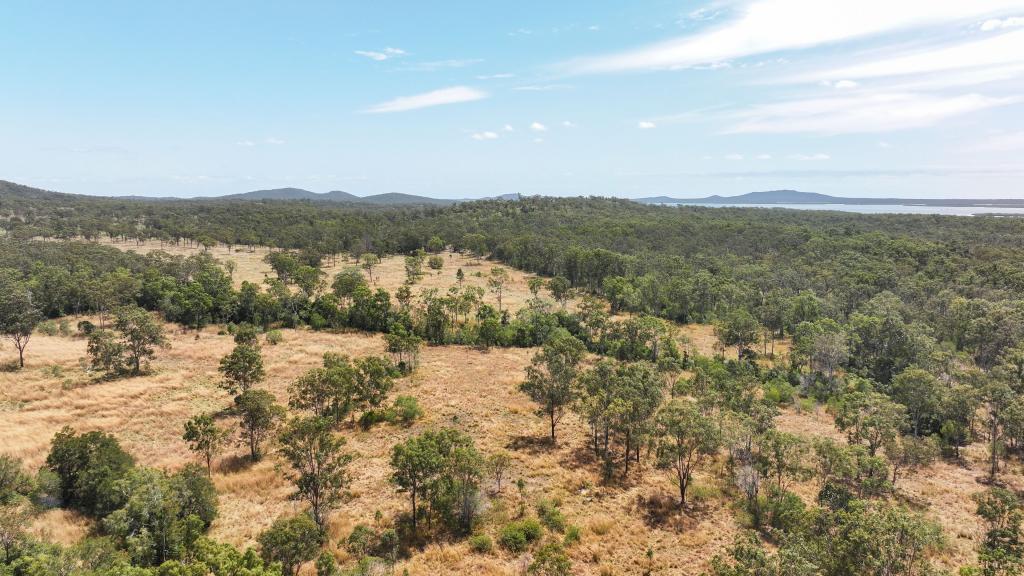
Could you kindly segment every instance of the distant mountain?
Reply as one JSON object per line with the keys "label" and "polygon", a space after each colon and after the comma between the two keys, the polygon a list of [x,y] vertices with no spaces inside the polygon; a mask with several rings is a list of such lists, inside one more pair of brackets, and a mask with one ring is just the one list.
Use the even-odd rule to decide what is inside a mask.
{"label": "distant mountain", "polygon": [[800,204],[847,205],[960,206],[980,207],[989,206],[1012,207],[1024,207],[1024,199],[929,199],[842,197],[816,193],[791,190],[775,190],[771,191],[752,192],[734,196],[715,195],[698,198],[677,198],[666,196],[649,197],[635,199],[636,202],[648,204],[727,205],[769,205],[773,204],[786,205]]}
{"label": "distant mountain", "polygon": [[443,199],[438,199],[422,196],[399,193],[384,193],[382,194],[372,195],[358,198],[357,202],[379,205],[413,205],[417,204],[440,205],[449,205],[463,200]]}
{"label": "distant mountain", "polygon": [[318,193],[298,188],[284,188],[260,190],[242,193],[218,196],[217,199],[242,200],[298,200],[344,202],[358,202],[361,198],[343,191],[333,191],[325,193]]}

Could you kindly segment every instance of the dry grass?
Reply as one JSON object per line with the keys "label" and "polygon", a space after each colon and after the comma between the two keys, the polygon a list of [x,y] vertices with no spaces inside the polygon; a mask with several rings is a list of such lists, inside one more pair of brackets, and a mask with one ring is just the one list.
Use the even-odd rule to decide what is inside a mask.
{"label": "dry grass", "polygon": [[[436,289],[443,295],[456,281],[455,274],[461,267],[465,276],[464,285],[482,287],[485,291],[484,302],[497,307],[497,296],[488,289],[487,278],[492,268],[502,268],[510,275],[510,281],[504,288],[501,305],[514,313],[523,307],[531,297],[527,283],[533,275],[496,263],[471,257],[460,253],[444,252],[445,264],[441,270],[435,271],[424,265],[423,270],[424,274],[413,287],[413,295],[418,296],[423,289]],[[265,278],[273,276],[273,270],[263,260],[270,250],[264,247],[234,247],[230,250],[222,244],[210,249],[209,253],[221,262],[234,262],[232,276],[237,288],[244,280],[261,285]],[[403,256],[390,256],[385,258],[374,268],[371,286],[384,288],[393,294],[406,280]],[[151,240],[139,243],[134,241],[115,242],[105,238],[99,242],[123,250],[145,254],[159,249],[171,254],[187,256],[201,253],[203,248],[169,244]],[[323,267],[329,283],[333,276],[346,267],[359,265],[347,257],[339,257],[336,264],[327,258]],[[571,309],[574,303],[570,301],[567,305]],[[544,290],[541,296],[549,296]]]}
{"label": "dry grass", "polygon": [[[728,500],[712,488],[710,497],[682,514],[673,506],[676,491],[668,475],[645,464],[642,470],[602,486],[598,464],[586,449],[587,427],[577,418],[568,415],[560,426],[558,446],[546,444],[546,423],[534,414],[535,406],[517,389],[534,349],[477,349],[451,346],[425,348],[417,373],[399,381],[392,395],[414,395],[425,410],[425,418],[408,429],[383,424],[367,432],[347,425],[342,430],[356,459],[352,466],[352,498],[334,513],[329,529],[332,550],[341,561],[349,559],[339,543],[357,523],[372,524],[378,510],[386,523],[407,509],[406,499],[389,485],[389,451],[396,442],[430,427],[452,426],[470,433],[484,452],[507,450],[514,460],[504,492],[497,496],[490,485],[483,529],[495,536],[501,523],[514,515],[520,501],[513,482],[523,478],[527,500],[558,497],[569,522],[583,528],[583,540],[569,550],[576,574],[640,574],[648,569],[647,550],[653,550],[655,574],[700,574],[711,558],[730,544],[740,529]],[[25,371],[0,371],[0,451],[18,456],[31,468],[43,463],[52,435],[64,426],[111,432],[144,465],[173,469],[194,460],[181,438],[183,423],[195,413],[220,410],[231,402],[218,385],[217,361],[233,347],[232,339],[210,327],[198,335],[168,326],[172,347],[160,352],[151,374],[110,382],[98,381],[84,369],[85,340],[36,335],[29,346]],[[289,498],[291,488],[275,455],[253,466],[247,462],[243,446],[232,446],[219,462],[214,479],[220,498],[220,516],[210,532],[215,539],[248,546],[277,516],[298,512],[302,506]],[[898,499],[924,511],[944,525],[949,545],[940,560],[948,568],[972,561],[982,530],[969,495],[985,488],[975,480],[984,474],[982,446],[967,449],[964,467],[941,462],[932,469],[900,481]],[[385,352],[380,335],[283,330],[283,344],[263,347],[268,378],[263,385],[284,403],[288,384],[304,371],[319,364],[324,352],[331,351],[357,356]],[[501,575],[520,574],[529,557],[514,557],[500,550],[484,555],[471,552],[465,543],[440,542],[397,564],[395,574],[425,575],[470,574]],[[89,532],[89,522],[72,513],[54,509],[35,519],[31,530],[59,542],[73,542]],[[778,427],[801,435],[842,438],[825,409],[808,412],[784,411]],[[441,275],[425,275],[419,286],[445,289],[454,282],[454,270],[461,265],[469,282],[484,282],[472,274],[491,268],[451,254]],[[260,251],[229,254],[236,264],[235,279],[259,280],[266,271]],[[709,355],[718,349],[710,326],[680,326],[680,333],[694,350]],[[405,278],[401,259],[390,258],[375,273],[379,285],[393,291]],[[515,272],[504,303],[513,309],[529,298],[525,274]],[[698,485],[714,488],[724,465],[720,461],[696,478]],[[816,493],[816,485],[809,483],[793,488],[808,500]],[[0,349],[0,365],[12,362],[15,352],[8,345]],[[1013,487],[1023,488],[1019,469],[1006,476]],[[776,354],[784,357],[787,343],[776,343]],[[230,418],[222,417],[221,426],[236,426]],[[216,256],[229,256],[221,246]]]}

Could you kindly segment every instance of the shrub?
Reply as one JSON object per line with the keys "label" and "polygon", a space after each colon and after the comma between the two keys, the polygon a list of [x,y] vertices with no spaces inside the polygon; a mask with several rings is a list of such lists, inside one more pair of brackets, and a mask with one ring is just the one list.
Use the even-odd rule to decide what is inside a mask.
{"label": "shrub", "polygon": [[59,320],[58,327],[58,331],[61,336],[67,337],[71,334],[68,320],[63,318]]}
{"label": "shrub", "polygon": [[353,556],[361,557],[372,551],[376,546],[377,535],[371,528],[364,524],[357,524],[347,539],[346,548]]}
{"label": "shrub", "polygon": [[79,332],[82,336],[88,336],[95,332],[96,328],[94,324],[87,320],[82,320],[77,323],[77,328]]}
{"label": "shrub", "polygon": [[533,561],[529,566],[528,570],[529,574],[535,574],[541,576],[570,576],[572,568],[572,563],[566,554],[561,544],[556,541],[551,541],[539,549]]}
{"label": "shrub", "polygon": [[266,333],[265,338],[266,342],[271,345],[277,345],[283,342],[283,336],[280,330],[272,330]]}
{"label": "shrub", "polygon": [[58,328],[56,323],[52,320],[48,320],[43,322],[38,325],[37,330],[42,334],[49,336],[56,336],[58,332]]}
{"label": "shrub", "polygon": [[579,542],[581,538],[581,531],[579,527],[574,525],[571,525],[565,528],[563,543],[566,546],[571,546]]}
{"label": "shrub", "polygon": [[409,396],[398,396],[395,400],[393,406],[389,412],[389,421],[399,423],[407,426],[416,420],[422,417],[423,411],[415,397]]}
{"label": "shrub", "polygon": [[503,527],[499,537],[499,541],[502,546],[511,552],[516,553],[524,551],[530,543],[537,541],[542,536],[542,528],[540,523],[534,519],[525,519],[520,521],[510,523]]}
{"label": "shrub", "polygon": [[472,551],[481,554],[485,554],[491,552],[493,548],[493,540],[488,534],[476,534],[469,538],[469,545]]}
{"label": "shrub", "polygon": [[556,502],[547,499],[539,501],[536,507],[537,513],[541,521],[548,529],[559,532],[565,531],[566,522],[564,517]]}

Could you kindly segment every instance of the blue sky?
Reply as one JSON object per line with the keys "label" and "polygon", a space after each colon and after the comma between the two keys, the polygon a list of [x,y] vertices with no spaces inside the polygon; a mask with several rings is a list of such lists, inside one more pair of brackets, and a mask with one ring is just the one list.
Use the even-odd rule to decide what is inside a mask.
{"label": "blue sky", "polygon": [[339,189],[360,195],[399,192],[457,198],[505,194],[590,195],[691,197],[786,188],[842,195],[922,197],[1024,197],[1024,0],[801,0],[502,2],[21,1],[0,3],[0,178],[54,190],[87,194],[204,196],[291,185],[320,192]]}

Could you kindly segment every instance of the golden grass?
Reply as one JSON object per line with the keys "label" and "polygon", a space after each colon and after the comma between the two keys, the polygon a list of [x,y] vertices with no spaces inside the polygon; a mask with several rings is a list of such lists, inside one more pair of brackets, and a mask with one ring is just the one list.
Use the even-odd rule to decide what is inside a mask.
{"label": "golden grass", "polygon": [[[558,497],[568,521],[584,529],[582,541],[569,549],[576,574],[640,574],[648,569],[647,549],[653,550],[656,574],[701,574],[712,557],[730,545],[740,530],[728,500],[717,483],[725,465],[720,460],[698,475],[696,484],[707,487],[705,498],[684,514],[674,510],[675,487],[667,473],[652,469],[649,460],[627,480],[601,485],[599,466],[586,449],[586,425],[570,414],[561,422],[557,447],[546,444],[546,422],[534,414],[535,406],[516,389],[535,350],[495,348],[487,352],[465,347],[425,347],[418,371],[399,381],[392,395],[414,395],[425,410],[425,418],[408,429],[382,424],[367,432],[347,425],[341,430],[353,455],[351,499],[334,512],[330,522],[331,550],[339,560],[348,560],[342,541],[357,523],[372,524],[378,510],[386,523],[406,510],[407,500],[389,484],[389,454],[393,444],[430,427],[451,426],[470,433],[484,452],[507,450],[514,458],[501,496],[487,483],[491,501],[482,530],[494,535],[519,506],[515,481],[522,478],[529,503],[543,497]],[[194,414],[225,408],[231,400],[218,386],[217,361],[233,347],[232,339],[211,327],[196,334],[167,325],[172,348],[160,351],[151,374],[109,382],[97,381],[84,369],[85,341],[78,338],[36,335],[29,346],[25,370],[0,372],[0,451],[20,457],[32,469],[43,463],[52,435],[64,426],[112,432],[142,464],[171,470],[195,459],[181,439],[183,423]],[[237,545],[249,545],[278,516],[297,513],[303,506],[290,499],[291,487],[281,471],[282,462],[273,454],[255,466],[247,463],[243,446],[232,446],[218,461],[214,479],[220,498],[220,516],[212,526],[211,537]],[[900,481],[898,500],[920,505],[944,526],[949,545],[940,560],[949,569],[974,560],[982,529],[969,496],[985,488],[975,479],[983,475],[983,446],[967,449],[966,468],[946,463]],[[268,378],[263,385],[285,403],[288,384],[306,370],[318,365],[324,352],[331,351],[356,356],[385,353],[380,335],[283,330],[284,342],[263,348]],[[530,558],[496,550],[488,555],[475,554],[463,543],[439,542],[397,564],[395,575],[520,574]],[[33,532],[68,544],[87,534],[90,522],[68,511],[52,510],[34,519]],[[824,408],[809,412],[783,411],[778,427],[806,437],[827,436],[842,439]],[[486,272],[491,264],[479,265],[453,254],[441,275],[426,275],[419,285],[448,288],[456,266],[463,266],[471,283],[476,269]],[[681,326],[679,332],[696,352],[713,354],[717,346],[710,326]],[[238,264],[234,274],[250,279],[264,273],[260,254],[231,253]],[[380,268],[378,284],[392,290],[405,278],[401,259],[388,259]],[[504,303],[519,307],[529,296],[525,274],[515,273]],[[810,501],[818,488],[812,481],[793,488]],[[15,352],[8,345],[0,349],[0,365],[13,361]],[[1023,488],[1019,469],[1006,475],[1012,487]],[[235,428],[234,420],[223,416],[220,425]],[[776,354],[785,354],[787,343],[776,343]]]}

